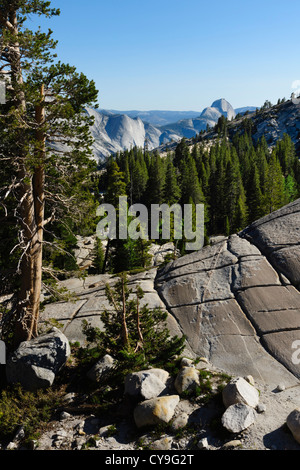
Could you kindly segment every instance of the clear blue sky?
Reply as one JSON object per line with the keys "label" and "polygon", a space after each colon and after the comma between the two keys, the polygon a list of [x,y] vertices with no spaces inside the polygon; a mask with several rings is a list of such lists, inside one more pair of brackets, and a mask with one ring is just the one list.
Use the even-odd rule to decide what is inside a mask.
{"label": "clear blue sky", "polygon": [[300,39],[299,32],[300,0],[216,0],[212,1],[194,0],[52,0],[52,6],[62,9],[60,17],[49,20],[37,20],[44,29],[50,27],[59,43],[57,51],[61,60],[75,66],[96,82],[99,93],[99,108],[126,110],[191,110],[200,111],[217,99],[225,97],[235,108],[245,106],[260,106],[267,99],[274,103],[279,98],[290,97],[293,82],[300,79]]}

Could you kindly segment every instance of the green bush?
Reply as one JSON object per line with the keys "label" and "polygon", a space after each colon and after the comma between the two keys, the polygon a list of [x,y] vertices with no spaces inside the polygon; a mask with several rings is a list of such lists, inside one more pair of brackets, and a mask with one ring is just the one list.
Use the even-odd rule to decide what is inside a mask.
{"label": "green bush", "polygon": [[89,346],[81,351],[81,357],[86,360],[91,359],[95,360],[109,354],[117,360],[117,369],[123,376],[130,371],[137,370],[151,366],[161,367],[181,353],[184,348],[185,338],[171,337],[166,324],[167,312],[159,308],[150,309],[147,304],[140,306],[144,293],[140,287],[134,292],[128,288],[128,276],[124,273],[119,276],[119,280],[113,287],[106,285],[106,294],[112,309],[102,312],[101,317],[104,327],[103,331],[96,327],[92,327],[88,322],[84,321],[83,328]]}
{"label": "green bush", "polygon": [[52,416],[53,412],[58,406],[60,402],[60,393],[54,390],[31,392],[25,391],[18,385],[1,390],[0,399],[0,436],[1,440],[10,440],[14,435],[19,426],[23,425],[25,433],[25,440],[37,438],[39,432],[45,424],[49,422]]}

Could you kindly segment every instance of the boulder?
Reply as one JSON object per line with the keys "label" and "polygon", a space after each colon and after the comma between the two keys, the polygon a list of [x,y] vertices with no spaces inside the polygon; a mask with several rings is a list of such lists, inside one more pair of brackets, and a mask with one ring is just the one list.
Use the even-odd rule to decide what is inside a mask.
{"label": "boulder", "polygon": [[109,355],[106,355],[96,363],[87,373],[87,377],[91,380],[95,382],[100,382],[108,373],[114,366],[115,362],[113,358]]}
{"label": "boulder", "polygon": [[199,373],[197,369],[193,367],[183,367],[179,372],[175,380],[175,384],[176,391],[180,394],[181,394],[185,391],[189,392],[193,391],[197,388],[196,387],[200,385]]}
{"label": "boulder", "polygon": [[255,422],[256,418],[256,414],[255,410],[251,407],[245,404],[238,403],[228,407],[222,417],[222,424],[229,432],[234,433],[240,433],[246,429]]}
{"label": "boulder", "polygon": [[151,444],[151,450],[157,450],[162,451],[171,450],[173,441],[172,437],[169,436],[165,436],[155,441]]}
{"label": "boulder", "polygon": [[14,384],[19,383],[25,390],[34,391],[43,388],[47,388],[53,384],[56,375],[64,366],[70,354],[70,347],[69,342],[63,333],[55,327],[48,333],[40,336],[32,340],[21,343],[19,347],[8,357],[6,369],[7,380],[9,384]]}
{"label": "boulder", "polygon": [[132,396],[141,397],[146,400],[157,397],[165,390],[167,381],[169,377],[169,373],[161,369],[149,369],[151,370],[146,370],[132,373],[128,374],[125,380],[125,394]]}
{"label": "boulder", "polygon": [[134,410],[134,419],[137,427],[140,428],[147,426],[152,426],[162,424],[167,424],[173,418],[176,408],[181,398],[177,395],[170,395],[151,399],[140,403]]}
{"label": "boulder", "polygon": [[300,409],[298,408],[297,408],[290,413],[287,418],[287,425],[293,436],[296,441],[300,444]]}
{"label": "boulder", "polygon": [[249,383],[242,377],[238,377],[230,381],[223,390],[222,394],[223,402],[226,408],[234,404],[245,404],[255,409],[259,402],[259,393],[256,388]]}
{"label": "boulder", "polygon": [[185,428],[187,426],[189,419],[189,414],[182,412],[173,420],[172,425],[172,430],[175,431]]}

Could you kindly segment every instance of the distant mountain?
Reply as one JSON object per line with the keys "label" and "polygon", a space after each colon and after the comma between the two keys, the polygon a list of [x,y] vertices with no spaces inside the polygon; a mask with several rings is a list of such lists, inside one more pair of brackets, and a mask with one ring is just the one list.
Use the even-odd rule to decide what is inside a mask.
{"label": "distant mountain", "polygon": [[101,109],[100,112],[107,115],[126,115],[132,118],[132,119],[139,118],[145,123],[149,123],[156,127],[162,126],[176,122],[180,120],[194,118],[199,116],[201,112],[195,111],[167,111],[159,110],[141,111],[133,110],[129,111],[125,111],[109,110]]}
{"label": "distant mountain", "polygon": [[232,106],[224,99],[219,99],[213,103],[210,107],[205,108],[202,112],[200,116],[194,119],[187,119],[179,121],[176,123],[168,125],[161,127],[165,134],[165,136],[176,135],[187,138],[191,138],[197,135],[198,133],[207,129],[207,126],[212,127],[217,123],[219,118],[223,115],[230,120],[235,118],[236,114]]}
{"label": "distant mountain", "polygon": [[[249,107],[236,109],[235,112],[239,111],[234,120],[230,121],[227,127],[227,134],[230,140],[238,133],[241,134],[245,132],[245,120],[247,120],[247,128],[249,128],[249,121],[251,125],[251,132],[253,140],[256,143],[264,137],[267,143],[270,148],[275,145],[277,141],[283,138],[284,134],[288,134],[291,138],[296,147],[296,151],[300,153],[300,105],[290,100],[288,100],[267,108],[261,108],[256,112],[257,107]],[[202,136],[203,141],[213,141],[218,138],[218,134],[212,129]],[[170,144],[159,146],[158,152],[163,154],[169,151],[175,150],[176,144]],[[215,111],[210,112],[210,107],[203,111],[206,117],[210,116],[217,117],[214,113]],[[187,145],[193,145],[194,141],[191,139],[187,139]],[[249,112],[245,117],[245,111]]]}
{"label": "distant mountain", "polygon": [[252,120],[252,136],[255,143],[264,136],[267,142],[270,147],[276,144],[277,140],[281,139],[284,134],[288,134],[294,143],[298,152],[300,149],[300,104],[295,103],[291,100],[285,101],[265,109],[261,108],[258,112],[252,112],[247,115],[233,121],[228,127],[229,136],[233,136],[236,132],[243,132],[243,122],[245,118]]}
{"label": "distant mountain", "polygon": [[122,150],[133,148],[134,146],[143,147],[147,138],[149,142],[149,148],[152,149],[160,145],[160,139],[161,131],[150,124],[146,124],[139,118],[133,119],[124,114],[104,114],[92,108],[86,108],[87,115],[94,117],[94,124],[91,129],[91,134],[94,139],[93,150],[94,158],[100,162],[110,155]]}
{"label": "distant mountain", "polygon": [[255,112],[257,108],[258,107],[249,106],[247,107],[243,107],[235,109],[235,111],[236,115],[240,114],[242,115],[246,113],[247,112]]}
{"label": "distant mountain", "polygon": [[[200,113],[193,111],[132,111],[122,112],[110,110],[96,110],[88,107],[86,111],[89,115],[94,117],[95,121],[91,131],[92,135],[95,140],[93,147],[94,158],[98,161],[102,161],[110,155],[136,146],[143,148],[147,140],[148,149],[152,150],[170,142],[179,142],[183,137],[188,138],[194,137],[208,126],[213,127],[221,116],[224,115],[230,120],[234,118],[236,114],[231,105],[224,99],[219,99]],[[153,124],[158,122],[167,124],[161,125]]]}

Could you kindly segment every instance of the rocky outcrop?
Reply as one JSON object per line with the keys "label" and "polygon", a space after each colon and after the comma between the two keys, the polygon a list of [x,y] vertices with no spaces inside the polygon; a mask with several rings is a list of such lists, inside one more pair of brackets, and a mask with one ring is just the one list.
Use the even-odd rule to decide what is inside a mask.
{"label": "rocky outcrop", "polygon": [[298,408],[297,408],[290,413],[287,418],[287,425],[293,436],[296,441],[300,444],[300,409]]}
{"label": "rocky outcrop", "polygon": [[[160,268],[154,267],[142,273],[129,276],[130,287],[140,286],[145,293],[143,300],[151,308],[160,307],[168,311],[168,324],[171,334],[186,335],[186,352],[191,357],[205,357],[218,368],[236,376],[252,375],[256,380],[275,385],[282,382],[292,385],[297,383],[300,376],[299,361],[295,361],[295,346],[300,338],[300,294],[298,289],[300,280],[300,199],[293,203],[259,220],[240,233],[215,240],[212,245],[178,259]],[[105,283],[114,283],[116,279],[109,275],[88,276],[84,281],[73,279],[62,282],[62,286],[75,293],[77,297],[74,302],[63,302],[47,305],[41,315],[41,322],[57,321],[62,325],[62,330],[70,341],[84,343],[85,338],[82,332],[82,321],[87,320],[94,326],[101,327],[101,312],[110,307],[105,294]]]}
{"label": "rocky outcrop", "polygon": [[299,255],[300,199],[256,222],[239,234],[228,237],[213,245],[174,261],[159,271],[156,280],[156,287],[169,312],[175,317],[181,329],[187,337],[188,344],[195,354],[205,356],[215,365],[235,375],[246,375],[246,371],[262,382],[280,382],[280,377],[284,377],[290,383],[295,383],[295,378],[300,378],[299,366],[293,362],[293,343],[300,338],[299,324],[300,314],[299,272],[300,268]]}
{"label": "rocky outcrop", "polygon": [[289,284],[289,282],[300,289],[300,201],[299,199],[277,211],[270,214],[255,222],[244,230],[240,235],[255,245],[270,262],[281,276],[283,283]]}
{"label": "rocky outcrop", "polygon": [[7,380],[9,384],[19,384],[25,389],[31,391],[35,391],[42,388],[48,388],[53,384],[56,374],[63,368],[70,354],[70,348],[69,341],[61,331],[54,327],[49,333],[40,336],[33,340],[21,343],[17,350],[12,353],[7,360],[6,369]]}
{"label": "rocky outcrop", "polygon": [[[300,199],[293,203],[259,220],[238,234],[213,240],[211,245],[174,261],[160,268],[154,267],[142,273],[129,276],[129,286],[134,289],[139,285],[145,293],[143,301],[151,308],[160,307],[168,311],[168,324],[171,334],[186,335],[186,348],[180,371],[174,379],[174,388],[170,387],[168,376],[155,375],[157,370],[140,371],[128,378],[125,387],[130,399],[141,400],[135,411],[135,426],[139,429],[162,422],[167,423],[174,429],[189,424],[209,423],[214,417],[210,413],[212,409],[195,408],[197,401],[192,404],[185,398],[191,393],[199,392],[199,378],[204,377],[191,368],[196,364],[209,365],[210,370],[236,376],[224,390],[222,408],[215,410],[224,427],[230,433],[227,448],[242,444],[244,448],[299,448],[299,414],[300,402],[299,385],[300,371],[299,367],[300,339],[300,294],[299,289]],[[63,302],[47,305],[42,313],[41,324],[54,321],[61,323],[62,330],[69,340],[84,343],[85,338],[82,333],[82,320],[86,318],[91,324],[101,328],[101,312],[110,307],[105,296],[105,283],[115,284],[116,280],[112,275],[87,276],[84,283],[78,279],[70,279],[61,284],[78,296],[74,302]],[[169,435],[156,442],[154,446],[170,446]],[[108,448],[112,446],[112,437],[108,437],[99,447]],[[213,444],[209,437],[208,448],[221,448],[220,442]],[[232,434],[242,433],[246,430],[246,434],[232,442]],[[179,448],[185,448],[189,443],[181,441]],[[286,424],[291,432],[287,433],[282,427]],[[199,449],[203,445],[204,437],[199,442]],[[210,417],[202,418],[207,411]],[[114,440],[114,449],[119,447]],[[165,406],[169,400],[171,407]]]}

